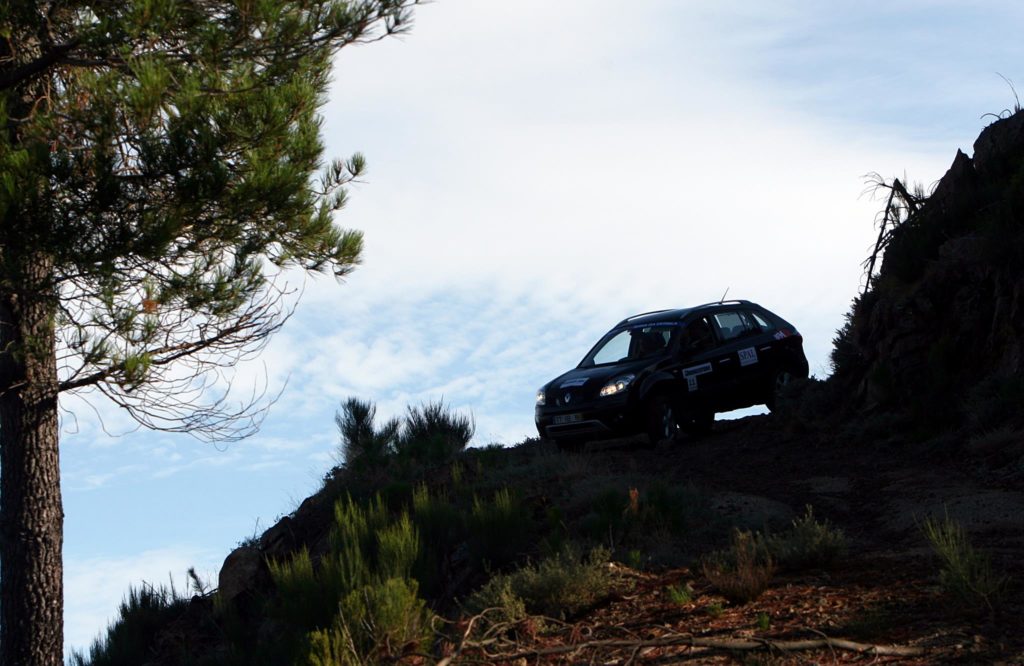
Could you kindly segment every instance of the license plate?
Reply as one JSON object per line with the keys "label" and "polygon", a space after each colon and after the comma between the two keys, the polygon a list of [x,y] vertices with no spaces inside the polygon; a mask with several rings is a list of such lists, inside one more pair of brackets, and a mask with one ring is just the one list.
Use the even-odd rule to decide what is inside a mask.
{"label": "license plate", "polygon": [[573,414],[554,416],[554,424],[559,425],[575,423],[582,421],[582,414],[578,413]]}

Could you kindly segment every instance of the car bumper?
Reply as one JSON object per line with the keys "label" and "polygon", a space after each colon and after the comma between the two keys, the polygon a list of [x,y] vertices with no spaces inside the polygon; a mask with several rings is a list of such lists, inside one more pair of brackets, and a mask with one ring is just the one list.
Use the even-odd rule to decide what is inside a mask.
{"label": "car bumper", "polygon": [[576,405],[571,408],[560,408],[537,407],[535,411],[535,424],[541,437],[553,439],[582,438],[602,439],[623,436],[639,432],[639,420],[635,409],[626,399],[608,403],[592,402],[588,404]]}

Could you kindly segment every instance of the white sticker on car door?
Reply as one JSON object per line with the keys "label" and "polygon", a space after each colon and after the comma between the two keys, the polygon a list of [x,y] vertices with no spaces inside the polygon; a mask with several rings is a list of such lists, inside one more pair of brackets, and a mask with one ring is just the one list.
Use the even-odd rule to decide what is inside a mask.
{"label": "white sticker on car door", "polygon": [[710,363],[705,363],[703,364],[683,369],[683,376],[686,378],[687,382],[688,391],[692,392],[698,389],[697,376],[712,372],[712,367]]}
{"label": "white sticker on car door", "polygon": [[738,350],[740,365],[741,367],[754,364],[758,362],[757,351],[752,347],[748,348]]}

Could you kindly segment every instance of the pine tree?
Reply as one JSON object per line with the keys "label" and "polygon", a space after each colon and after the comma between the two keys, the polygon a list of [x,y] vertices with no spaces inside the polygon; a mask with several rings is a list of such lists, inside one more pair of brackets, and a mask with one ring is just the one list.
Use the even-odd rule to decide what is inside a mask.
{"label": "pine tree", "polygon": [[407,28],[414,0],[7,0],[0,4],[0,469],[0,666],[56,666],[62,662],[62,511],[58,458],[58,395],[64,391],[100,391],[145,425],[212,438],[242,437],[258,425],[261,402],[235,407],[215,385],[220,369],[259,351],[290,313],[274,272],[293,266],[345,276],[360,262],[362,236],[333,225],[333,213],[344,204],[344,185],[363,172],[361,156],[323,166],[319,110],[325,99],[333,55],[344,45],[372,41]]}

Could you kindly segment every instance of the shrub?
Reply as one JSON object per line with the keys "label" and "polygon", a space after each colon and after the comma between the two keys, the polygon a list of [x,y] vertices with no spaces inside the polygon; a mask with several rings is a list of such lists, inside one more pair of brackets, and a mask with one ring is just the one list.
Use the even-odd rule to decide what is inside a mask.
{"label": "shrub", "polygon": [[181,614],[189,601],[185,596],[178,596],[173,584],[169,587],[144,584],[141,588],[130,587],[118,610],[118,618],[108,628],[105,636],[95,641],[89,649],[88,657],[76,651],[70,655],[70,666],[119,666],[123,664],[139,664],[148,662],[152,656],[158,632],[174,618]]}
{"label": "shrub", "polygon": [[702,562],[702,572],[715,589],[732,602],[741,604],[757,599],[768,586],[775,571],[775,565],[771,558],[759,544],[756,536],[746,531],[734,530],[732,547],[726,551],[715,551]]}
{"label": "shrub", "polygon": [[667,594],[672,602],[677,605],[686,605],[692,602],[693,598],[692,588],[687,584],[681,585],[680,584],[668,586],[666,589]]}
{"label": "shrub", "polygon": [[941,560],[940,582],[944,590],[964,608],[972,611],[995,612],[1004,600],[1008,579],[994,571],[987,555],[974,549],[963,527],[951,519],[947,514],[941,522],[930,517],[923,522],[922,529],[932,548]]}
{"label": "shrub", "polygon": [[427,403],[419,407],[408,407],[404,419],[392,418],[379,427],[375,424],[376,406],[371,402],[352,397],[344,401],[334,418],[341,438],[341,451],[345,467],[358,469],[379,468],[396,459],[405,464],[435,464],[450,460],[465,448],[476,430],[472,417],[454,413],[441,401]]}
{"label": "shrub", "polygon": [[503,608],[503,617],[508,620],[521,619],[527,613],[564,618],[574,615],[607,595],[611,585],[611,576],[607,566],[610,554],[606,549],[596,548],[584,559],[576,549],[570,547],[557,554],[543,559],[538,564],[528,564],[511,573],[497,575],[470,597],[466,606],[475,613],[488,608]]}
{"label": "shrub", "polygon": [[710,503],[706,496],[693,486],[670,487],[659,481],[651,484],[645,493],[640,493],[635,500],[640,527],[644,533],[675,534],[690,533],[709,522]]}
{"label": "shrub", "polygon": [[581,522],[581,530],[590,538],[598,541],[618,538],[623,533],[627,518],[628,499],[626,494],[614,488],[606,488],[589,503],[590,512],[584,516]]}
{"label": "shrub", "polygon": [[348,591],[389,575],[381,576],[375,569],[378,547],[377,534],[392,522],[382,499],[379,495],[362,506],[349,497],[337,501],[334,508],[335,522],[329,538],[330,552],[323,562],[326,577],[336,581],[342,590]]}
{"label": "shrub", "polygon": [[463,517],[443,490],[432,495],[425,484],[420,484],[412,493],[412,519],[418,531],[422,547],[414,568],[414,574],[425,594],[429,597],[435,596],[440,590],[442,582],[439,575],[440,564],[452,548],[466,539],[466,532]]}
{"label": "shrub", "polygon": [[269,561],[269,569],[277,591],[273,612],[291,627],[304,631],[328,624],[336,611],[343,588],[338,575],[320,574],[315,570],[307,548],[303,548],[289,559],[282,561]]}
{"label": "shrub", "polygon": [[423,462],[440,462],[449,460],[465,448],[474,435],[475,427],[472,417],[454,413],[441,401],[427,403],[419,407],[408,407],[400,435],[395,442],[396,453],[400,456]]}
{"label": "shrub", "polygon": [[807,505],[803,516],[793,520],[790,528],[782,533],[759,538],[767,555],[784,570],[795,570],[828,566],[846,554],[848,546],[846,538],[842,531],[831,526],[827,520],[820,522],[814,518],[812,506]]}
{"label": "shrub", "polygon": [[483,624],[487,626],[493,626],[499,624],[515,624],[527,618],[528,614],[524,600],[516,591],[513,578],[508,575],[500,575],[493,578],[479,590],[469,597],[465,605],[467,610],[474,614],[485,613]]}
{"label": "shrub", "polygon": [[[692,486],[670,487],[656,480],[646,488],[629,488],[627,493],[611,487],[598,492],[587,504],[587,512],[580,522],[580,531],[591,539],[624,547],[639,545],[650,551],[671,542],[678,543],[707,529],[715,522],[708,497]],[[627,549],[623,556],[630,557]]]}
{"label": "shrub", "polygon": [[530,522],[519,500],[511,490],[504,488],[496,491],[490,503],[474,496],[470,519],[470,540],[474,555],[478,561],[496,566],[512,560],[520,553],[530,528]]}
{"label": "shrub", "polygon": [[415,581],[391,578],[378,585],[367,586],[351,592],[340,602],[338,614],[330,627],[308,633],[303,663],[312,666],[360,666],[364,664],[395,661],[403,655],[427,651],[433,636],[432,621],[433,615],[419,597]]}
{"label": "shrub", "polygon": [[392,516],[378,495],[363,506],[349,497],[335,503],[335,522],[329,540],[330,547],[316,568],[305,548],[286,562],[271,562],[270,570],[277,589],[276,612],[287,627],[305,633],[304,663],[322,666],[370,663],[398,654],[408,647],[417,649],[433,635],[430,626],[431,616],[418,596],[418,584],[410,577],[421,554],[419,536],[407,512]]}
{"label": "shrub", "polygon": [[341,450],[345,467],[370,467],[382,465],[392,453],[402,425],[398,419],[391,419],[378,429],[375,423],[376,407],[373,403],[350,397],[342,403],[341,410],[335,414],[335,421],[341,437]]}

